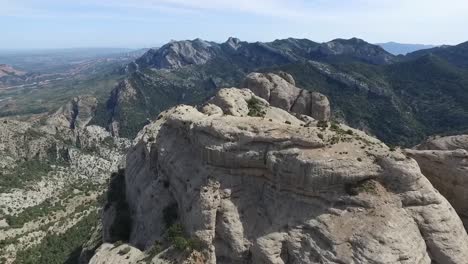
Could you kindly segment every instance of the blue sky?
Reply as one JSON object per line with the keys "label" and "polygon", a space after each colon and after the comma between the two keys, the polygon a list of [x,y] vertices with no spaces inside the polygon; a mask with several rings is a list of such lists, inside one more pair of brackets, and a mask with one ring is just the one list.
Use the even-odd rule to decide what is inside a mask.
{"label": "blue sky", "polygon": [[307,38],[321,42],[337,38],[359,37],[373,43],[392,41],[407,43],[438,44],[456,44],[468,40],[468,0],[276,0],[78,0],[0,0],[0,23],[2,27],[0,49],[64,48],[81,47],[127,47],[132,48],[156,46],[171,40],[202,38],[215,41],[224,41],[231,35],[247,41],[268,41],[285,37]]}

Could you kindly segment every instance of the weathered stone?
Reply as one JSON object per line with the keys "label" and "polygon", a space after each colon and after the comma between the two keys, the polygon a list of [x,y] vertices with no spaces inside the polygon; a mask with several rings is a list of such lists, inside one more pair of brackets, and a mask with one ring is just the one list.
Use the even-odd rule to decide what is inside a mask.
{"label": "weathered stone", "polygon": [[461,135],[445,137],[433,138],[417,146],[415,150],[406,150],[407,154],[417,160],[423,173],[440,193],[445,196],[463,220],[466,228],[468,225],[468,135]]}
{"label": "weathered stone", "polygon": [[291,75],[282,72],[277,75],[272,73],[252,73],[247,76],[242,86],[251,90],[256,95],[268,101],[272,106],[280,108],[287,111],[302,115],[308,115],[318,120],[329,120],[331,114],[330,109],[330,104],[326,96],[316,92],[312,92],[295,87],[295,82]]}
{"label": "weathered stone", "polygon": [[[399,151],[392,151],[379,141],[344,125],[322,128],[290,116],[294,123],[272,118],[247,116],[245,107],[252,96],[246,90],[222,89],[210,103],[222,109],[225,115],[207,115],[190,106],[178,106],[163,113],[156,123],[148,125],[139,135],[140,140],[127,156],[126,183],[126,196],[132,217],[130,244],[146,251],[157,241],[169,246],[164,234],[168,224],[163,220],[168,207],[177,209],[177,218],[172,221],[183,225],[187,237],[199,241],[204,263],[447,263],[464,263],[468,257],[468,237],[461,221],[448,202],[432,186],[420,171],[416,161],[407,158]],[[281,110],[266,104],[266,113]],[[158,263],[160,257],[155,257],[152,263]],[[144,141],[150,138],[156,138],[152,142]]]}
{"label": "weathered stone", "polygon": [[97,104],[97,98],[90,96],[81,96],[74,98],[63,106],[58,109],[52,116],[48,118],[47,123],[50,125],[62,127],[68,127],[72,129],[78,128],[83,129],[91,120],[94,116],[96,110]]}

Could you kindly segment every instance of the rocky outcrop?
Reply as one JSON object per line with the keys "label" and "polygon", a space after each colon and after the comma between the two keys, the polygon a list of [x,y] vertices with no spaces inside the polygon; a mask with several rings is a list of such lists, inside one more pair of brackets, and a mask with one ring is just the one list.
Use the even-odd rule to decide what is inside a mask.
{"label": "rocky outcrop", "polygon": [[149,51],[143,56],[136,61],[137,65],[145,67],[145,66],[149,66],[160,69],[173,69],[183,67],[189,65],[199,65],[205,63],[216,55],[217,45],[213,48],[213,43],[199,39],[196,39],[192,41],[174,41],[167,44],[158,49]]}
{"label": "rocky outcrop", "polygon": [[305,90],[295,87],[295,82],[292,76],[281,71],[279,74],[267,73],[252,73],[247,76],[244,82],[243,86],[254,92],[254,94],[268,101],[272,106],[280,108],[284,110],[298,114],[307,115],[319,120],[325,121],[330,119],[330,104],[327,97],[319,93]]}
{"label": "rocky outcrop", "polygon": [[361,39],[355,38],[350,39],[337,39],[324,43],[319,47],[317,52],[323,56],[346,56],[364,61],[369,63],[376,64],[388,64],[396,61],[395,56],[389,53],[379,46],[368,43]]}
{"label": "rocky outcrop", "polygon": [[468,139],[468,135],[455,136],[432,138],[417,146],[415,150],[406,150],[407,153],[417,161],[423,173],[431,182],[438,191],[447,198],[464,222],[466,228],[468,225]]}
{"label": "rocky outcrop", "polygon": [[454,135],[456,136],[438,137],[433,137],[428,139],[414,148],[421,150],[447,150],[468,149],[468,135]]}
{"label": "rocky outcrop", "polygon": [[26,72],[16,69],[10,65],[4,64],[0,64],[0,78],[7,76],[21,76],[26,74]]}
{"label": "rocky outcrop", "polygon": [[91,96],[79,96],[74,98],[69,102],[63,106],[58,109],[47,121],[48,124],[55,126],[68,127],[72,129],[79,128],[83,128],[91,121],[94,116],[96,109],[98,103],[96,98]]}
{"label": "rocky outcrop", "polygon": [[246,62],[253,63],[257,66],[271,66],[277,64],[281,64],[297,62],[304,62],[308,60],[334,60],[338,58],[349,58],[374,64],[389,64],[396,61],[396,57],[389,53],[379,46],[368,43],[361,39],[353,38],[348,40],[342,39],[337,39],[323,43],[318,43],[305,39],[295,39],[291,38],[272,41],[274,42],[259,42],[251,43],[242,41],[236,38],[230,37],[227,41],[221,44],[200,39],[177,41],[173,41],[165,45],[158,49],[151,49],[139,59],[131,66],[135,70],[141,68],[149,67],[157,69],[176,69],[192,65],[199,65],[204,64],[213,59],[219,59],[228,58],[236,60],[240,59]]}
{"label": "rocky outcrop", "polygon": [[[139,263],[143,259],[157,263],[183,263],[163,257],[166,251],[181,249],[180,255],[184,255],[181,245],[193,245],[187,241],[197,241],[196,252],[201,252],[201,259],[190,263],[436,263],[464,263],[468,257],[468,237],[461,221],[445,198],[438,193],[420,171],[416,162],[397,151],[393,151],[379,141],[344,125],[305,122],[282,110],[271,106],[248,90],[223,89],[209,103],[198,110],[194,107],[182,105],[166,111],[159,116],[157,121],[145,127],[136,139],[137,143],[128,153],[125,174],[125,195],[132,222],[126,227],[130,232],[126,252],[141,253],[129,258],[129,263]],[[117,248],[105,244],[94,257],[95,263],[101,263],[111,259],[117,261]],[[106,220],[102,229],[108,230],[118,219],[115,209],[104,210]],[[258,104],[263,117],[249,116],[249,108],[253,97]],[[182,227],[183,231],[177,239],[171,240],[176,226]],[[159,253],[154,254],[153,249],[160,247]]]}

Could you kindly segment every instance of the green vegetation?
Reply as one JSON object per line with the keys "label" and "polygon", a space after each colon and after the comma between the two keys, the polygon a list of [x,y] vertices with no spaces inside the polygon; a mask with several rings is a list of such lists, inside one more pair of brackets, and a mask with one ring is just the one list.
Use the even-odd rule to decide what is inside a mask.
{"label": "green vegetation", "polygon": [[361,193],[375,194],[374,195],[378,194],[378,188],[377,184],[379,184],[374,180],[369,180],[364,180],[353,184],[349,184],[345,186],[345,190],[348,194],[353,196],[358,195]]}
{"label": "green vegetation", "polygon": [[17,215],[13,216],[7,216],[6,219],[9,225],[13,228],[21,228],[24,224],[33,220],[37,220],[39,218],[48,216],[52,212],[54,212],[65,209],[64,208],[60,201],[56,202],[52,202],[49,200],[45,200],[45,201],[35,206],[30,207],[26,209]]}
{"label": "green vegetation", "polygon": [[51,165],[37,160],[32,160],[19,163],[15,169],[10,172],[0,172],[0,193],[11,190],[13,188],[19,188],[31,182],[38,181],[43,177],[47,175],[48,172],[52,170]]}
{"label": "green vegetation", "polygon": [[0,91],[0,99],[5,98],[10,98],[0,103],[0,117],[19,115],[26,115],[46,113],[55,111],[74,97],[81,95],[87,94],[95,96],[99,99],[105,101],[113,87],[121,76],[113,73],[105,73],[101,75],[96,75],[67,78],[27,88],[6,90]]}
{"label": "green vegetation", "polygon": [[74,226],[62,234],[55,234],[49,233],[40,244],[19,252],[18,253],[15,263],[22,264],[50,264],[77,263],[82,244],[86,242],[93,227],[98,219],[98,215],[95,210],[83,218]]}
{"label": "green vegetation", "polygon": [[265,108],[260,100],[255,97],[251,97],[247,102],[248,104],[248,108],[249,110],[248,115],[254,117],[264,117],[266,114],[264,107]]}
{"label": "green vegetation", "polygon": [[318,120],[317,127],[322,129],[323,129],[323,130],[327,128],[328,128],[328,122],[326,121],[320,120],[319,122]]}
{"label": "green vegetation", "polygon": [[170,226],[167,232],[167,237],[169,241],[177,250],[184,251],[191,251],[200,247],[199,242],[191,238],[188,238],[184,233],[183,226],[180,224],[172,224],[174,225]]}
{"label": "green vegetation", "polygon": [[154,242],[156,243],[147,251],[147,255],[151,258],[152,258],[158,254],[162,251],[161,246],[162,245],[158,242]]}
{"label": "green vegetation", "polygon": [[358,128],[365,128],[384,142],[397,145],[411,146],[420,142],[428,135],[453,133],[463,133],[468,131],[468,70],[459,68],[436,56],[430,55],[388,65],[373,65],[357,62],[335,62],[330,67],[337,72],[346,74],[361,82],[368,84],[370,90],[360,89],[355,86],[324,75],[312,65],[307,63],[294,64],[262,70],[263,71],[276,71],[281,70],[292,74],[295,78],[298,87],[323,93],[330,99],[334,117],[345,120],[350,126]]}

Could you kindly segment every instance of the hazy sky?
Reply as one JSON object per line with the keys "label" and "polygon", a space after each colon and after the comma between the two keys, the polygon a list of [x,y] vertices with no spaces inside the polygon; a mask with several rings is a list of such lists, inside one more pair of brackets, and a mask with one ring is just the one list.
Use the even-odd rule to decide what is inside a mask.
{"label": "hazy sky", "polygon": [[285,37],[307,38],[320,42],[338,38],[358,37],[374,43],[392,41],[408,43],[437,44],[456,44],[468,40],[468,0],[263,0],[74,0],[0,0],[0,23],[2,27],[0,41],[0,49],[92,47],[146,47],[155,46],[173,39],[193,39],[198,37],[215,41],[223,41],[232,35],[247,41],[268,41]]}

